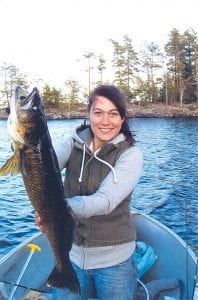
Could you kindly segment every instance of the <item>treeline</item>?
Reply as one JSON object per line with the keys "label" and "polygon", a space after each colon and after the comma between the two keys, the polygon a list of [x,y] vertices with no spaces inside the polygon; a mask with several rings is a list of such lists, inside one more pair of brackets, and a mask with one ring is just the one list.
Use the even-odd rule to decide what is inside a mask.
{"label": "treeline", "polygon": [[[126,96],[129,102],[141,101],[154,103],[158,102],[171,105],[179,103],[181,106],[185,103],[198,103],[198,41],[197,34],[191,27],[181,34],[178,29],[173,28],[169,35],[169,39],[165,45],[163,50],[156,44],[152,42],[145,44],[139,52],[136,51],[133,45],[132,39],[125,35],[121,42],[111,39],[109,41],[112,47],[112,58],[111,63],[113,71],[113,78],[110,82],[103,79],[108,72],[107,61],[104,54],[97,55],[92,52],[86,52],[83,56],[87,63],[87,82],[86,86],[75,80],[65,80],[65,92],[61,89],[45,84],[41,91],[45,107],[56,108],[61,106],[68,111],[75,110],[80,104],[85,102],[93,86],[103,83],[113,83],[122,89]],[[1,97],[5,101],[10,98],[13,86],[20,85],[27,90],[29,83],[26,75],[20,73],[19,69],[15,66],[10,64],[4,63],[1,67],[1,75],[3,79],[0,89]]]}

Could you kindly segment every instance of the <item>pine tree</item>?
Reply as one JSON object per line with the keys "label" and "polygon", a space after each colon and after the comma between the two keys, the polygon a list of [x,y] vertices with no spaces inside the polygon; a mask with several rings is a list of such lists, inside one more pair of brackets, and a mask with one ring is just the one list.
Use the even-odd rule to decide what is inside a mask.
{"label": "pine tree", "polygon": [[115,77],[114,82],[118,87],[122,89],[129,101],[130,101],[133,95],[132,88],[133,88],[133,84],[136,78],[136,73],[138,70],[137,66],[138,66],[139,61],[138,60],[137,54],[134,49],[132,43],[132,41],[126,34],[123,38],[123,44],[111,39],[110,41],[112,42],[114,48],[113,53],[113,60],[112,60],[115,71],[114,73]]}
{"label": "pine tree", "polygon": [[196,100],[197,96],[197,44],[197,37],[194,31],[190,30],[185,31],[182,35],[177,29],[173,29],[170,34],[170,38],[169,42],[165,46],[165,50],[168,57],[168,61],[167,64],[169,73],[172,81],[172,85],[174,93],[174,102],[179,102],[182,107],[184,100],[188,103]]}
{"label": "pine tree", "polygon": [[146,74],[145,86],[147,91],[146,94],[146,99],[148,99],[150,103],[159,98],[158,83],[159,78],[158,77],[157,72],[162,66],[162,62],[163,56],[160,50],[158,45],[152,42],[153,43],[146,43],[144,48],[141,51],[141,64],[143,73]]}
{"label": "pine tree", "polygon": [[99,72],[100,76],[100,79],[99,84],[102,84],[103,82],[103,72],[106,68],[105,64],[106,62],[105,58],[104,58],[103,54],[100,54],[98,58],[98,64],[97,68]]}
{"label": "pine tree", "polygon": [[67,80],[65,83],[67,88],[67,92],[66,97],[68,104],[68,111],[73,111],[77,109],[78,105],[79,97],[80,87],[78,81],[74,80]]}

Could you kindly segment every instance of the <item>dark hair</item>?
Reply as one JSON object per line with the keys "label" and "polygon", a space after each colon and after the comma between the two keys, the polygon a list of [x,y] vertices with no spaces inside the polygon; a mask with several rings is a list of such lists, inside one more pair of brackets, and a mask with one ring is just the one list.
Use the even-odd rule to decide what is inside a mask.
{"label": "dark hair", "polygon": [[124,94],[122,93],[120,89],[113,85],[101,85],[97,87],[96,87],[90,95],[88,99],[88,110],[90,111],[92,105],[97,96],[102,96],[108,98],[116,107],[121,117],[124,121],[122,124],[120,133],[121,132],[125,135],[127,140],[131,145],[135,143],[135,140],[129,127],[128,122],[126,103],[126,100]]}

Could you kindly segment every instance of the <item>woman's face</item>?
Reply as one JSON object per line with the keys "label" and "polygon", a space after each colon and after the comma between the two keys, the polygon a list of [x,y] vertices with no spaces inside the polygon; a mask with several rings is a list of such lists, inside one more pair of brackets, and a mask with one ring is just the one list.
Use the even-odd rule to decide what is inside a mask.
{"label": "woman's face", "polygon": [[101,146],[104,142],[108,142],[112,140],[113,138],[117,136],[120,131],[124,119],[122,119],[116,107],[108,98],[101,96],[97,96],[96,98],[91,106],[89,114],[90,122],[92,131],[94,135],[93,145],[94,149],[95,150],[101,147]]}

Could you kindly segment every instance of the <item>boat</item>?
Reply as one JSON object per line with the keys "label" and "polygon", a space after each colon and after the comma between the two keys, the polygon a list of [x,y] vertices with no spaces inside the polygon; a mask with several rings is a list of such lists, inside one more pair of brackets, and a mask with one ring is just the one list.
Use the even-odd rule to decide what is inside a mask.
{"label": "boat", "polygon": [[[156,254],[156,259],[152,266],[146,272],[139,281],[139,290],[144,289],[145,296],[141,298],[141,293],[136,299],[169,299],[198,300],[197,289],[197,258],[192,250],[178,235],[158,221],[149,216],[137,211],[132,211],[131,214],[135,222],[137,230],[137,240],[152,248]],[[48,241],[45,234],[39,232],[26,240],[0,259],[0,300],[9,299],[53,299],[51,289],[46,286],[46,280],[54,265],[55,259]],[[30,244],[36,244],[42,251],[35,251],[25,269],[24,267],[30,254],[30,249],[26,246]],[[149,293],[149,289],[154,287],[160,289],[161,284],[162,286],[157,298]],[[31,298],[31,293],[40,295],[40,298]],[[174,286],[170,286],[170,282],[179,283]],[[22,276],[19,282],[20,273]],[[21,274],[21,270],[24,270],[23,274]]]}

